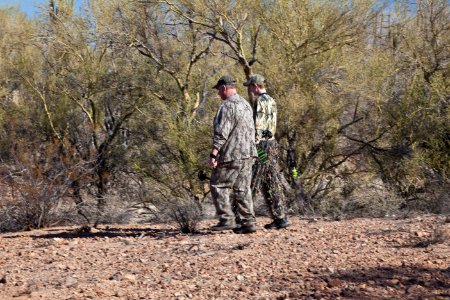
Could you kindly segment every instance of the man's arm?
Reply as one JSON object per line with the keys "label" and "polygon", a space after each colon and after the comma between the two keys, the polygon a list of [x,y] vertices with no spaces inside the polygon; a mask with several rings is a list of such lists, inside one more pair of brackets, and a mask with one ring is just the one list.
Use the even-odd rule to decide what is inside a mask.
{"label": "man's arm", "polygon": [[256,112],[255,121],[256,139],[258,142],[262,140],[263,140],[263,132],[267,130],[268,129],[267,118],[268,120],[267,102],[266,104],[264,100],[261,96],[257,98]]}
{"label": "man's arm", "polygon": [[219,109],[214,121],[214,131],[213,144],[210,155],[210,166],[214,169],[217,165],[217,156],[219,152],[222,147],[226,142],[232,129],[233,123],[233,112],[231,107],[227,105],[222,105]]}
{"label": "man's arm", "polygon": [[214,130],[213,147],[220,151],[222,147],[227,141],[233,125],[233,113],[232,108],[228,105],[222,105],[219,110],[215,119],[214,124]]}
{"label": "man's arm", "polygon": [[[256,132],[258,141],[266,138],[270,138],[274,136],[276,131],[276,127],[277,109],[275,101],[268,95],[258,97],[255,125]],[[271,132],[271,137],[267,136],[263,136],[263,133],[269,131]]]}
{"label": "man's arm", "polygon": [[225,144],[229,137],[234,125],[234,119],[233,115],[234,115],[233,107],[230,105],[222,105],[222,106],[217,114],[216,118],[214,120],[214,132],[213,147],[220,151],[223,145]]}

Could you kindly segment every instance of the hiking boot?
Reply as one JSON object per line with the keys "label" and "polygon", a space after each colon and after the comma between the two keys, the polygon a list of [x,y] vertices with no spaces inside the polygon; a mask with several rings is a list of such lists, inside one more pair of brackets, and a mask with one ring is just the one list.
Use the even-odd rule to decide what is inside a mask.
{"label": "hiking boot", "polygon": [[243,225],[239,227],[234,228],[233,231],[234,233],[239,234],[247,234],[256,232],[256,226],[255,224],[251,224],[249,225]]}
{"label": "hiking boot", "polygon": [[266,229],[280,229],[285,228],[289,226],[289,222],[288,222],[287,218],[282,218],[284,219],[274,219],[272,223],[267,224],[263,227]]}
{"label": "hiking boot", "polygon": [[236,228],[236,225],[234,224],[228,224],[220,222],[219,223],[215,225],[210,228],[213,231],[223,231],[232,230]]}

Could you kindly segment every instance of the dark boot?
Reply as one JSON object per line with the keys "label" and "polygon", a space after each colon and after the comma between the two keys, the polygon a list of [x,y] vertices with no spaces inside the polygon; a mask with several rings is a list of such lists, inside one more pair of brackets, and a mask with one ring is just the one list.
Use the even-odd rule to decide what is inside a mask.
{"label": "dark boot", "polygon": [[229,223],[229,224],[223,222],[219,222],[219,223],[215,225],[210,228],[213,231],[223,231],[232,230],[236,228],[236,224]]}
{"label": "dark boot", "polygon": [[234,233],[239,234],[247,234],[256,232],[256,226],[255,224],[252,224],[248,225],[243,225],[234,229],[233,230]]}
{"label": "dark boot", "polygon": [[272,223],[267,224],[263,227],[266,229],[280,229],[285,228],[289,226],[289,223],[287,217],[286,217],[282,219],[274,219]]}

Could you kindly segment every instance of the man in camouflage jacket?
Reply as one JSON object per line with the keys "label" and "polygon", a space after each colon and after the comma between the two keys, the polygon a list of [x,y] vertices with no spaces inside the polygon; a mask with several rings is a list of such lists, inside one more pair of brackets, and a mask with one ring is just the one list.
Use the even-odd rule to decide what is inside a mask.
{"label": "man in camouflage jacket", "polygon": [[253,174],[251,187],[253,195],[260,191],[264,197],[274,222],[265,225],[265,229],[284,228],[289,225],[286,212],[285,198],[280,179],[279,167],[277,162],[279,153],[277,141],[274,138],[276,130],[277,112],[276,102],[271,96],[267,94],[265,87],[265,80],[263,76],[256,74],[250,77],[244,84],[248,90],[256,99],[253,109],[256,133],[256,141],[259,160],[258,158],[253,168]]}
{"label": "man in camouflage jacket", "polygon": [[[230,76],[226,75],[220,78],[214,87],[223,101],[217,112],[213,122],[214,131],[213,144],[210,156],[210,165],[213,169],[210,181],[210,186],[219,221],[212,229],[217,231],[233,229],[234,233],[251,233],[257,231],[250,185],[251,184],[252,168],[256,155],[255,138],[255,130],[253,120],[253,113],[250,104],[236,92],[236,81]],[[236,206],[236,216],[233,210],[233,205]],[[234,204],[230,200],[231,195],[234,199]],[[236,219],[240,220],[240,224],[236,224]]]}

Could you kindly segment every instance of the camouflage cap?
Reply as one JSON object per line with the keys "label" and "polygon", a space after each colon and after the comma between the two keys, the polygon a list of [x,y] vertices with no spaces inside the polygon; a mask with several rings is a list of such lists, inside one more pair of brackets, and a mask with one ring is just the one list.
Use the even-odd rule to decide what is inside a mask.
{"label": "camouflage cap", "polygon": [[262,75],[256,74],[252,75],[251,75],[249,79],[242,85],[247,86],[254,84],[258,84],[261,85],[265,84],[265,79]]}
{"label": "camouflage cap", "polygon": [[222,85],[231,85],[236,83],[236,81],[232,76],[228,75],[223,75],[218,81],[215,86],[212,87],[215,89],[220,89],[218,88]]}

